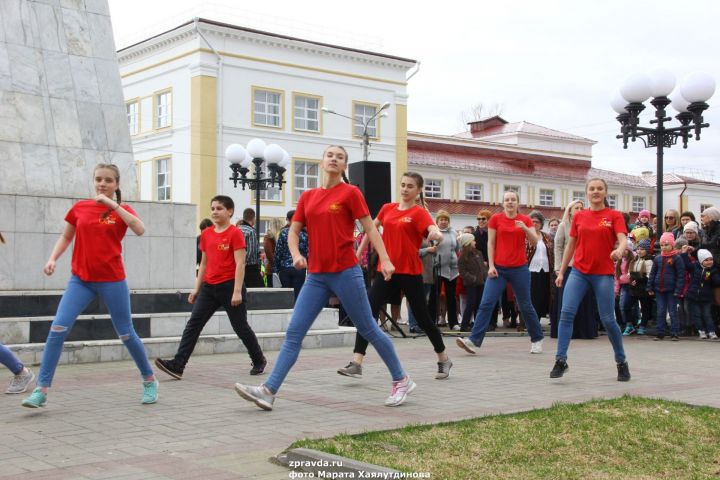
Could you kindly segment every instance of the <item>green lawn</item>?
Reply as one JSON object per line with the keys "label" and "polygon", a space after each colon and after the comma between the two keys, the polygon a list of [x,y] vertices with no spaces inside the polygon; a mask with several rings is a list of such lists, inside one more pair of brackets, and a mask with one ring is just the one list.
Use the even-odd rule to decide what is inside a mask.
{"label": "green lawn", "polygon": [[720,478],[720,410],[707,407],[696,408],[680,403],[626,396],[615,400],[601,400],[580,404],[558,404],[551,408],[510,415],[492,416],[445,424],[409,426],[398,430],[373,432],[357,435],[341,435],[332,439],[299,441],[292,446],[310,448],[408,472],[432,472],[432,478],[440,480],[497,479],[691,479]]}

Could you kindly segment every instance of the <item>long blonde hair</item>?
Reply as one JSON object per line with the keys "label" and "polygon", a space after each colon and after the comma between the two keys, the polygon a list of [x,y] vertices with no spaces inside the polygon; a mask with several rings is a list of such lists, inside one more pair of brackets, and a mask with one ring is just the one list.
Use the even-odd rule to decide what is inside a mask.
{"label": "long blonde hair", "polygon": [[585,204],[583,200],[574,200],[568,204],[565,209],[562,219],[562,223],[567,224],[565,225],[570,225],[572,214],[572,209],[575,205],[579,203],[583,205],[584,206]]}
{"label": "long blonde hair", "polygon": [[[663,216],[663,232],[671,231],[681,226],[680,219],[680,215],[678,211],[674,209],[668,209]],[[675,222],[674,226],[670,229],[665,218],[667,216],[671,216],[675,218]]]}

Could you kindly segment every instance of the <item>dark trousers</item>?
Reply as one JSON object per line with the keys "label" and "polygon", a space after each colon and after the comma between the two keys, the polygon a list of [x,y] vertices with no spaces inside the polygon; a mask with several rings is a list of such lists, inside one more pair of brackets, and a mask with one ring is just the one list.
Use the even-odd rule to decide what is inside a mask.
{"label": "dark trousers", "polygon": [[639,301],[640,305],[641,313],[640,321],[638,323],[639,326],[646,327],[651,319],[653,318],[653,299],[648,296],[644,297],[633,297],[635,301]]}
{"label": "dark trousers", "polygon": [[191,316],[186,325],[175,358],[176,362],[184,366],[188,361],[194,349],[202,330],[214,313],[221,307],[226,311],[232,327],[245,346],[253,363],[258,364],[264,360],[264,356],[254,332],[248,324],[246,303],[247,299],[247,292],[245,288],[242,289],[242,303],[237,306],[231,306],[231,300],[235,281],[229,281],[214,285],[203,283],[194,304]]}
{"label": "dark trousers", "polygon": [[[369,298],[371,310],[376,318],[381,307],[400,291],[404,292],[409,305],[420,327],[427,335],[433,346],[436,353],[444,352],[445,348],[441,333],[429,315],[425,300],[424,287],[421,275],[394,274],[388,282],[379,273],[374,279],[369,292]],[[354,353],[366,354],[368,341],[357,333]]]}
{"label": "dark trousers", "polygon": [[244,283],[245,287],[250,288],[266,288],[261,274],[259,264],[246,264],[245,269],[245,274]]}
{"label": "dark trousers", "polygon": [[431,292],[429,303],[429,309],[431,316],[434,316],[433,323],[436,323],[437,319],[438,311],[437,305],[441,291],[442,283],[445,287],[447,319],[448,325],[451,328],[458,324],[457,309],[456,305],[457,305],[455,289],[456,285],[456,279],[450,280],[444,277],[438,277],[435,286]]}
{"label": "dark trousers", "polygon": [[[470,331],[470,324],[474,319],[483,294],[484,285],[480,285],[476,286],[465,286],[467,296],[466,301],[465,309],[462,316],[461,331]],[[491,324],[494,323],[491,317]],[[497,316],[494,317],[496,323]]]}
{"label": "dark trousers", "polygon": [[302,270],[291,267],[279,271],[278,273],[283,288],[293,288],[295,300],[297,299],[306,277],[306,269],[302,269]]}

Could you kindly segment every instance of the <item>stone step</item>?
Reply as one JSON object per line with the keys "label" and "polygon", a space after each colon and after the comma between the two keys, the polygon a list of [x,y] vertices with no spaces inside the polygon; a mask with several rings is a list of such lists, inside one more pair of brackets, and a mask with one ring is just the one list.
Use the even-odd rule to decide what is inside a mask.
{"label": "stone step", "polygon": [[[38,316],[36,317],[14,317],[0,318],[0,337],[5,344],[32,344],[45,342],[54,316]],[[190,312],[177,312],[173,313],[133,314],[133,322],[138,335],[144,339],[181,336],[186,323],[190,317]],[[67,341],[97,341],[118,339],[108,314],[98,314],[96,315],[80,315],[68,336]],[[257,334],[263,333],[286,332],[293,310],[280,308],[271,310],[252,310],[248,312],[248,322]],[[205,335],[235,335],[225,312],[221,308],[208,322],[203,330]],[[310,330],[332,330],[338,326],[338,309],[327,308],[323,310],[312,325]]]}
{"label": "stone step", "polygon": [[[66,341],[59,363],[64,364],[91,363],[130,360],[130,354],[120,340],[76,341]],[[344,346],[350,348],[354,345],[356,329],[351,327],[337,327],[330,329],[310,330],[303,341],[303,348],[327,348]],[[229,353],[246,352],[245,347],[235,334],[211,334],[201,336],[192,355],[205,355],[217,353]],[[169,357],[175,355],[180,339],[179,335],[171,337],[145,338],[143,342],[150,358]],[[26,365],[37,365],[41,362],[44,344],[22,344],[8,345]],[[280,349],[285,336],[284,332],[256,333],[256,335],[263,351],[276,351]]]}

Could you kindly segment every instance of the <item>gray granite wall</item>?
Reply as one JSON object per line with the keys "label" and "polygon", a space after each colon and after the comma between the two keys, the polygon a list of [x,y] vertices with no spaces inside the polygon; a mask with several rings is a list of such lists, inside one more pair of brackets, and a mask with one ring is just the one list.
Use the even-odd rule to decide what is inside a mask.
{"label": "gray granite wall", "polygon": [[[6,244],[0,246],[0,290],[63,290],[70,275],[72,244],[58,262],[55,274],[49,277],[41,271],[53,247],[64,227],[64,216],[77,199],[66,197],[52,197],[0,194],[0,231],[6,239]],[[129,229],[123,244],[125,268],[130,289],[189,289],[194,285],[196,252],[195,239],[195,206],[190,204],[175,204],[139,201],[130,203],[146,226],[146,233],[138,238]]]}
{"label": "gray granite wall", "polygon": [[92,194],[91,173],[96,163],[114,163],[120,168],[124,199],[137,199],[137,181],[107,0],[0,0],[0,194],[41,195],[84,198]]}

